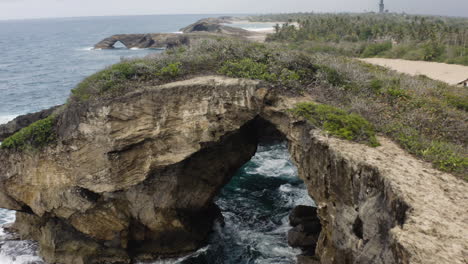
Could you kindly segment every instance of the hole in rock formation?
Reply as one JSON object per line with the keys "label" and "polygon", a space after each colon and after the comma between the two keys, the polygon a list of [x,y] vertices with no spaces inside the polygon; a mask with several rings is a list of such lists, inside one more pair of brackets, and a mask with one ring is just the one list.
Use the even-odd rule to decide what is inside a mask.
{"label": "hole in rock formation", "polygon": [[[310,241],[311,237],[304,234],[304,230],[297,229],[295,234],[300,237],[294,239],[300,243],[294,248],[288,244],[288,231],[292,233],[293,225],[308,229],[313,228],[306,219],[316,219],[316,211],[312,209],[312,213],[306,214],[316,203],[309,197],[305,184],[298,178],[296,166],[291,161],[286,142],[279,138],[271,130],[264,134],[253,158],[240,168],[227,185],[223,187],[220,193],[215,199],[215,203],[221,210],[223,219],[216,222],[214,231],[210,236],[208,245],[194,253],[182,258],[161,261],[156,263],[178,263],[183,264],[224,263],[228,264],[241,263],[296,263],[297,256],[305,253],[313,255],[316,241]],[[299,211],[294,218],[291,211]],[[318,229],[314,238],[317,239],[320,229]]]}
{"label": "hole in rock formation", "polygon": [[117,41],[111,46],[115,49],[127,49],[127,48],[121,41]]}

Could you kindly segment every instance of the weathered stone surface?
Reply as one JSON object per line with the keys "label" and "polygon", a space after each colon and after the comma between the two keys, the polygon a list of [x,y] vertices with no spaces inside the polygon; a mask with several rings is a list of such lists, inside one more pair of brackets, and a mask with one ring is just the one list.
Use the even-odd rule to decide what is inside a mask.
{"label": "weathered stone surface", "polygon": [[263,34],[249,31],[237,28],[214,24],[204,24],[191,28],[187,28],[184,34],[174,33],[158,33],[136,34],[119,34],[108,37],[95,44],[94,49],[113,49],[116,43],[120,42],[127,48],[147,48],[160,49],[171,48],[183,45],[188,45],[194,41],[201,39],[210,39],[220,37],[234,37],[244,39],[253,39],[256,37],[265,35]]}
{"label": "weathered stone surface", "polygon": [[288,244],[293,247],[297,247],[304,248],[311,252],[315,251],[318,240],[321,230],[321,225],[320,220],[317,213],[317,208],[315,207],[299,205],[293,209],[289,216],[290,225],[295,227],[288,231]]}
{"label": "weathered stone surface", "polygon": [[114,43],[120,42],[126,47],[130,49],[133,48],[168,48],[181,45],[187,45],[189,42],[189,38],[185,35],[172,33],[160,34],[124,34],[114,35],[110,37],[104,39],[98,43],[93,47],[96,49],[110,49],[114,48]]}
{"label": "weathered stone surface", "polygon": [[28,126],[33,123],[39,120],[43,119],[47,117],[55,111],[60,106],[56,106],[51,108],[34,113],[23,115],[17,117],[11,121],[5,124],[0,125],[0,141],[1,141],[8,137],[12,135],[21,129]]}
{"label": "weathered stone surface", "polygon": [[298,206],[294,207],[289,216],[290,225],[294,227],[300,224],[302,224],[308,222],[312,222],[319,221],[319,220],[316,207],[300,205]]}
{"label": "weathered stone surface", "polygon": [[461,205],[468,203],[467,183],[449,174],[434,170],[431,165],[414,158],[388,139],[379,136],[380,147],[374,148],[326,136],[302,121],[296,122],[289,117],[287,113],[280,114],[281,110],[289,107],[299,100],[292,98],[283,98],[276,102],[274,106],[265,109],[262,116],[275,124],[287,136],[291,155],[298,168],[299,175],[305,182],[312,198],[316,201],[322,226],[322,230],[316,252],[320,258],[322,264],[339,263],[464,263],[468,247],[467,208]]}
{"label": "weathered stone surface", "polygon": [[[174,255],[192,251],[202,246],[211,230],[213,222],[220,214],[212,200],[221,187],[226,184],[237,169],[250,159],[256,150],[257,140],[252,124],[262,105],[262,90],[258,82],[217,77],[203,77],[194,80],[146,88],[120,98],[100,103],[68,107],[58,118],[59,143],[34,153],[0,151],[0,171],[3,196],[14,203],[3,202],[0,206],[16,210],[27,208],[42,221],[31,221],[25,217],[18,218],[18,225],[30,225],[39,230],[34,238],[40,241],[42,252],[46,260],[52,263],[79,263],[94,257],[98,262],[101,256],[112,256],[114,250],[137,257],[151,255]],[[70,259],[68,251],[81,243],[89,245],[85,251],[76,250],[81,258]],[[62,240],[70,238],[81,233],[78,240],[69,245]],[[69,236],[60,236],[66,231]],[[37,226],[38,222],[47,224]]]}
{"label": "weathered stone surface", "polygon": [[315,249],[319,236],[321,230],[320,223],[316,223],[312,222],[313,223],[308,223],[300,224],[288,231],[288,243],[291,247],[310,248]]}
{"label": "weathered stone surface", "polygon": [[297,264],[320,264],[320,262],[316,257],[305,255],[299,255],[297,258]]}
{"label": "weathered stone surface", "polygon": [[135,34],[119,34],[108,37],[102,40],[93,47],[96,49],[113,49],[115,43],[120,42],[127,48],[171,48],[183,45],[188,45],[195,40],[220,37],[232,37],[257,41],[262,41],[266,34],[258,32],[254,32],[239,28],[225,25],[225,23],[231,22],[233,18],[229,17],[222,17],[218,18],[209,18],[200,20],[195,23],[181,29],[179,30],[184,34],[174,33],[157,33]]}
{"label": "weathered stone surface", "polygon": [[206,76],[155,87],[145,87],[123,96],[94,103],[70,104],[57,118],[58,143],[30,153],[0,149],[0,206],[21,211],[15,224],[23,236],[29,236],[39,241],[42,254],[49,263],[128,263],[137,259],[184,254],[203,245],[219,212],[212,199],[239,167],[254,155],[259,137],[277,130],[288,140],[291,156],[317,205],[322,229],[316,251],[322,264],[341,263],[444,263],[465,264],[468,232],[467,210],[468,188],[466,183],[448,174],[432,169],[430,165],[414,158],[385,138],[379,138],[382,146],[374,148],[325,136],[309,124],[294,118],[287,110],[296,103],[311,98],[294,98],[283,96],[259,82],[214,76]]}
{"label": "weathered stone surface", "polygon": [[203,32],[209,32],[230,35],[245,36],[249,36],[253,34],[253,33],[247,30],[240,28],[232,27],[221,24],[218,20],[213,22],[211,21],[202,20],[181,29],[179,30],[184,33]]}

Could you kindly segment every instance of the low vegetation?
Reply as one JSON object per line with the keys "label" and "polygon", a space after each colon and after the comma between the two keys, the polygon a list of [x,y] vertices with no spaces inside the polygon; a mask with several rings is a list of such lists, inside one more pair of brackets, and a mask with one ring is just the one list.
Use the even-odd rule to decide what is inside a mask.
{"label": "low vegetation", "polygon": [[[408,151],[418,157],[434,164],[439,169],[459,175],[468,175],[467,126],[467,110],[468,92],[467,88],[450,86],[423,76],[413,77],[388,71],[381,67],[368,64],[346,57],[294,50],[288,45],[272,43],[260,44],[241,41],[217,39],[200,41],[188,47],[173,49],[161,54],[152,55],[145,58],[125,60],[87,78],[73,90],[68,104],[79,104],[98,100],[108,100],[143,87],[158,85],[176,80],[187,79],[198,75],[219,74],[227,76],[262,80],[269,83],[280,91],[290,94],[311,94],[317,104],[303,104],[292,110],[296,114],[305,118],[334,136],[376,146],[375,133],[388,136]],[[54,139],[51,127],[54,122],[51,118],[19,132],[4,142],[3,148],[22,148],[27,144],[38,147]]]}
{"label": "low vegetation", "polygon": [[375,147],[380,145],[375,136],[375,132],[373,127],[369,122],[359,115],[347,112],[332,106],[322,104],[308,103],[300,103],[290,110],[295,115],[304,118],[314,125],[323,129],[332,135],[341,138],[366,144],[370,146]]}
{"label": "low vegetation", "polygon": [[281,26],[276,26],[276,32],[268,37],[268,41],[292,42],[303,49],[357,57],[380,57],[443,62],[468,65],[468,19],[460,18],[452,18],[429,16],[420,16],[392,14],[324,14],[301,13],[297,14],[291,14],[251,17],[252,20],[269,21],[288,21]]}
{"label": "low vegetation", "polygon": [[52,142],[56,140],[56,135],[54,127],[55,123],[55,115],[52,115],[46,118],[35,122],[27,127],[22,129],[18,132],[11,136],[5,139],[2,143],[0,147],[3,149],[14,149],[19,150],[34,149],[43,147]]}

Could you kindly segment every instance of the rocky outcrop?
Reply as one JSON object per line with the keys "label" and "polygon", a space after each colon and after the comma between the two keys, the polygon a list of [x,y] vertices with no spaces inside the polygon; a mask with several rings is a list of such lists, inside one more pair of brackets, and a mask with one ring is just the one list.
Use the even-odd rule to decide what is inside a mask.
{"label": "rocky outcrop", "polygon": [[320,218],[318,218],[317,209],[316,207],[304,206],[301,205],[294,208],[289,216],[290,225],[294,227],[288,232],[288,244],[293,247],[297,247],[309,249],[313,253],[315,250],[321,230]]}
{"label": "rocky outcrop", "polygon": [[179,30],[184,33],[203,32],[209,32],[221,34],[241,36],[249,36],[255,34],[251,32],[241,28],[232,27],[228,26],[215,22],[213,22],[202,20],[181,29]]}
{"label": "rocky outcrop", "polygon": [[194,30],[184,34],[174,33],[160,33],[138,34],[120,34],[109,37],[102,40],[93,47],[96,49],[113,49],[116,42],[121,42],[127,49],[138,48],[146,48],[161,49],[172,48],[183,45],[188,45],[195,40],[216,38],[223,37],[236,37],[248,39],[258,34],[245,31],[241,29],[227,30],[225,26],[221,26],[220,30]]}
{"label": "rocky outcrop", "polygon": [[[145,87],[117,98],[79,104],[71,103],[57,118],[57,143],[35,151],[0,150],[0,206],[19,211],[15,225],[22,236],[39,240],[41,253],[49,263],[126,263],[163,256],[181,255],[199,248],[205,243],[219,211],[213,203],[213,198],[239,167],[251,158],[261,137],[280,134],[288,141],[291,156],[317,205],[322,229],[315,254],[323,264],[340,263],[465,263],[468,232],[467,216],[468,188],[466,183],[450,175],[432,169],[430,165],[414,158],[385,138],[379,138],[382,146],[376,148],[328,137],[309,124],[295,118],[287,110],[297,102],[311,99],[285,96],[261,82],[213,76],[206,76],[154,87]],[[305,261],[316,261],[308,257]]]}
{"label": "rocky outcrop", "polygon": [[218,18],[208,18],[200,20],[195,23],[181,29],[179,30],[184,34],[174,33],[158,33],[136,34],[119,34],[108,37],[102,40],[93,47],[96,49],[113,49],[116,42],[121,42],[127,49],[136,48],[149,48],[160,49],[171,48],[183,45],[189,45],[193,41],[199,39],[226,37],[232,37],[256,41],[264,40],[265,34],[257,32],[253,32],[240,28],[224,25],[236,19],[235,18],[229,17],[220,17]]}
{"label": "rocky outcrop", "polygon": [[126,47],[130,49],[133,48],[168,48],[177,46],[181,45],[185,45],[189,44],[189,37],[181,34],[169,33],[165,34],[124,34],[114,35],[110,37],[104,39],[98,43],[93,47],[96,49],[110,49],[114,48],[114,43],[120,42]]}
{"label": "rocky outcrop", "polygon": [[12,135],[17,132],[21,129],[28,126],[33,123],[37,121],[45,118],[52,114],[56,110],[61,106],[55,106],[48,109],[37,112],[24,115],[20,115],[11,121],[5,124],[0,125],[0,141],[1,141]]}

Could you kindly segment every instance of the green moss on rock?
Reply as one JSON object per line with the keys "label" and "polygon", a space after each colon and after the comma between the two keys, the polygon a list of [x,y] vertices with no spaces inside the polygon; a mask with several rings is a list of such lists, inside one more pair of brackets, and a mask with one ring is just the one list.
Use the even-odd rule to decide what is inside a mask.
{"label": "green moss on rock", "polygon": [[44,119],[37,121],[26,127],[9,137],[2,142],[1,149],[13,149],[24,150],[30,148],[40,148],[56,140],[56,133],[54,129],[56,118],[54,114]]}

